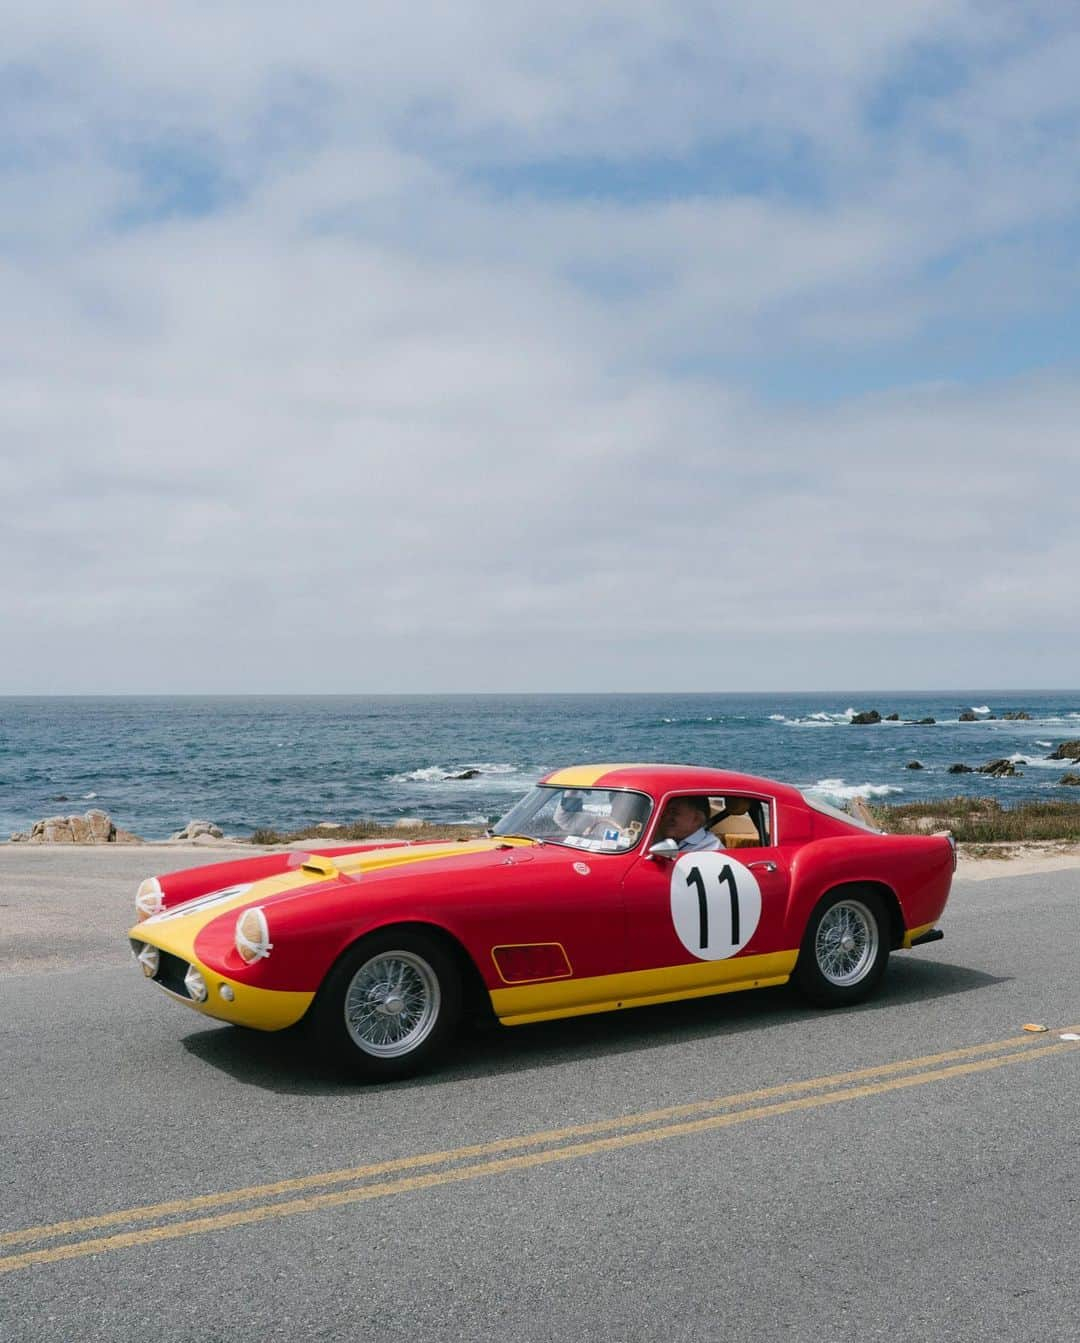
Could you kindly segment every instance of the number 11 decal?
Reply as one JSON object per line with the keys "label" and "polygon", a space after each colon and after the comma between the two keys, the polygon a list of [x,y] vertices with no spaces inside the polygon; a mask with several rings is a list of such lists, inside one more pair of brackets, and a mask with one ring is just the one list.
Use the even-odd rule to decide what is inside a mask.
{"label": "number 11 decal", "polygon": [[[686,876],[687,885],[695,885],[697,889],[700,921],[700,938],[699,949],[705,949],[709,946],[708,925],[708,903],[705,881],[699,867],[695,865]],[[719,875],[719,886],[727,885],[730,899],[730,940],[736,947],[739,943],[739,915],[738,888],[729,863],[725,863]]]}
{"label": "number 11 decal", "polygon": [[753,873],[737,861],[717,852],[707,851],[685,856],[674,865],[671,880],[671,911],[676,933],[687,950],[700,959],[715,960],[732,956],[750,941],[758,925],[761,911],[761,892]]}

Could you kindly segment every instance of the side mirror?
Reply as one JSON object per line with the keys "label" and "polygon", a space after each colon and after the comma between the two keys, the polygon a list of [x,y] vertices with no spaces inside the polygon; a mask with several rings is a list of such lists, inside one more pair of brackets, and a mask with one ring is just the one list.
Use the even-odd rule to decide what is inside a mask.
{"label": "side mirror", "polygon": [[669,838],[657,842],[649,847],[647,859],[674,859],[679,851],[678,841]]}

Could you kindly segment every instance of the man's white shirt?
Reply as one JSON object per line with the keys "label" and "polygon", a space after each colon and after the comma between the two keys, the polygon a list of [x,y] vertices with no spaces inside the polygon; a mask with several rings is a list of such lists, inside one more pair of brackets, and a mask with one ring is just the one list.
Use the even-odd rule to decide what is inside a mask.
{"label": "man's white shirt", "polygon": [[702,827],[679,842],[678,849],[679,853],[695,851],[710,851],[719,849],[721,845],[719,838]]}

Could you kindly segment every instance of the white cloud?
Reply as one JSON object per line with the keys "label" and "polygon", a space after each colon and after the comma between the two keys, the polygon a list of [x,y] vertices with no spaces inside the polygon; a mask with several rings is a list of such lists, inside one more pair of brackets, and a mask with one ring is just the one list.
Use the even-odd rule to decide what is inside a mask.
{"label": "white cloud", "polygon": [[[8,494],[0,620],[18,633],[0,687],[10,690],[646,688],[657,675],[673,686],[750,685],[767,645],[777,685],[801,683],[797,649],[813,647],[821,684],[870,680],[884,648],[898,649],[893,684],[966,679],[926,668],[927,641],[972,639],[971,681],[985,666],[984,638],[1031,638],[1076,625],[1071,578],[1080,560],[1067,503],[1080,483],[1073,445],[1080,377],[1068,371],[867,393],[854,382],[812,406],[775,403],[768,388],[799,360],[888,360],[942,322],[1009,321],[1068,305],[1077,277],[1065,225],[1080,204],[1062,126],[1076,119],[1069,34],[1022,30],[1008,9],[928,3],[811,10],[778,3],[705,16],[698,6],[508,7],[327,7],[323,23],[284,7],[231,5],[193,26],[190,7],[43,5],[12,32],[14,131],[4,193],[13,206],[0,238],[6,359],[0,369],[0,447]],[[609,164],[654,152],[686,157],[727,136],[747,136],[762,165],[804,143],[816,179],[812,190],[772,186],[586,194],[545,191],[529,164],[595,154]],[[962,72],[921,95],[911,63],[936,44]],[[526,190],[501,192],[488,170],[517,164]],[[876,126],[867,107],[889,96],[896,111]]]}

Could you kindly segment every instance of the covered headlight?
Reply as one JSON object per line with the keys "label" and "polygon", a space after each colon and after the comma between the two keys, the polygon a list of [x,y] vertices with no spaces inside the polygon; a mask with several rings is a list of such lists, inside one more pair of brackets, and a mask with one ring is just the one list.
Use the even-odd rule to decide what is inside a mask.
{"label": "covered headlight", "polygon": [[243,912],[237,919],[234,936],[234,944],[239,955],[248,965],[260,959],[268,957],[272,949],[266,917],[262,907],[251,907]]}
{"label": "covered headlight", "polygon": [[149,877],[140,884],[136,893],[135,902],[137,921],[142,921],[162,912],[165,908],[162,889],[157,877]]}
{"label": "covered headlight", "polygon": [[137,954],[136,958],[145,976],[149,978],[154,978],[158,972],[160,961],[160,953],[158,948],[149,944],[144,944]]}
{"label": "covered headlight", "polygon": [[192,999],[197,1002],[204,1002],[208,995],[207,985],[201,972],[193,965],[189,965],[184,977],[184,984]]}

